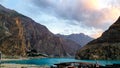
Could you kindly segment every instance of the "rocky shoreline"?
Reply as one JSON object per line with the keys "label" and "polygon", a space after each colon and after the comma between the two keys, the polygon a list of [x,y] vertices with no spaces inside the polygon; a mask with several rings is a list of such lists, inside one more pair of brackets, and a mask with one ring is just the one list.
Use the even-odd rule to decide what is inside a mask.
{"label": "rocky shoreline", "polygon": [[0,64],[0,68],[51,68],[48,66],[42,66],[34,65],[22,64]]}

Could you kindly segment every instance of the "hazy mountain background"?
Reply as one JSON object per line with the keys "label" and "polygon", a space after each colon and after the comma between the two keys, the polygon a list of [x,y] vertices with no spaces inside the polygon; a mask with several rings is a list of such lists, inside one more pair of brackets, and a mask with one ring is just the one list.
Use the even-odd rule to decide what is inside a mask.
{"label": "hazy mountain background", "polygon": [[89,37],[89,36],[82,33],[78,34],[74,34],[68,35],[57,34],[57,36],[62,37],[62,38],[71,40],[77,43],[82,46],[86,45],[87,43],[93,40],[93,38]]}

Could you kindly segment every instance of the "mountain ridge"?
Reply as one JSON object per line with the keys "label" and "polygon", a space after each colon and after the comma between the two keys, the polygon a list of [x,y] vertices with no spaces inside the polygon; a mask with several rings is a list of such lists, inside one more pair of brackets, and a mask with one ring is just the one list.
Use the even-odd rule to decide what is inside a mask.
{"label": "mountain ridge", "polygon": [[120,35],[119,37],[120,33],[120,17],[119,17],[116,22],[109,27],[109,29],[104,32],[101,37],[98,38],[90,42],[85,46],[79,50],[76,54],[76,58],[79,59],[95,59],[110,60],[119,60],[120,58],[120,51],[119,53],[120,47]]}
{"label": "mountain ridge", "polygon": [[62,38],[71,40],[77,43],[82,46],[86,45],[87,43],[93,40],[93,38],[89,37],[89,36],[82,33],[78,34],[73,34],[67,35],[57,34],[57,36],[62,37]]}
{"label": "mountain ridge", "polygon": [[38,23],[37,23],[30,18],[19,13],[13,10],[8,9],[2,6],[0,8],[0,32],[1,30],[0,35],[0,51],[4,54],[6,55],[17,56],[15,55],[20,56],[26,56],[33,55],[30,53],[36,52],[36,54],[40,53],[41,54],[45,54],[49,56],[53,56],[54,58],[54,56],[58,57],[67,56],[69,55],[74,56],[75,52],[78,48],[80,48],[81,47],[77,44],[73,42],[71,42],[68,40],[66,40],[62,38],[56,36],[52,33],[44,26]]}

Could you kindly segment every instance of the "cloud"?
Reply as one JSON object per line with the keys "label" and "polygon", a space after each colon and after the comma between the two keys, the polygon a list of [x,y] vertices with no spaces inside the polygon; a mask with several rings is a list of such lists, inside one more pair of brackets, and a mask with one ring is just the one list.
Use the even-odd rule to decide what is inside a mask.
{"label": "cloud", "polygon": [[[120,13],[118,13],[120,10],[118,7],[108,8],[102,8],[102,9],[100,8],[101,6],[98,0],[74,0],[76,1],[70,0],[57,0],[59,1],[53,0],[32,0],[32,3],[38,7],[41,8],[47,12],[52,12],[55,16],[65,19],[74,20],[78,21],[83,24],[84,24],[89,27],[102,28],[104,29],[104,25],[103,27],[104,24],[108,24],[110,23],[109,19],[110,20],[114,21],[120,14]],[[115,4],[117,3],[119,2],[115,2]],[[68,24],[72,24],[71,22]],[[114,7],[114,4],[113,5]]]}
{"label": "cloud", "polygon": [[[84,31],[88,30],[95,30],[90,32],[88,31],[87,31],[89,35],[94,36],[96,36],[101,35],[101,33],[105,30],[117,19],[120,14],[120,1],[118,0],[87,0],[27,0],[31,3],[30,4],[29,12],[31,11],[31,12],[30,15],[34,16],[34,20],[35,19],[39,22],[46,25],[52,31],[55,33],[57,33],[59,29],[59,32],[64,33],[68,32],[69,33],[73,33],[80,32],[82,31],[79,31],[84,29],[83,33]],[[63,28],[64,25],[59,26],[58,30],[57,29],[55,30],[52,28],[50,27],[54,26],[49,24],[53,24],[53,23],[57,25],[63,24],[63,23],[70,27],[71,28]],[[48,17],[46,18],[43,16],[46,15],[51,16],[52,21],[51,19],[50,21],[50,17]],[[64,30],[65,31],[60,30],[60,28]],[[31,14],[33,11],[34,13],[35,14]],[[47,20],[43,20],[44,17],[45,19]],[[98,33],[100,34],[96,33],[97,32],[100,32]],[[30,9],[31,7],[32,9],[32,10]],[[42,20],[40,19],[41,17],[42,19]],[[54,17],[56,18],[53,18],[52,17]],[[96,30],[96,32],[95,32],[94,31]],[[82,27],[83,26],[85,27]],[[54,32],[55,31],[57,32]]]}
{"label": "cloud", "polygon": [[119,7],[120,5],[120,0],[114,0],[109,3],[113,6]]}
{"label": "cloud", "polygon": [[4,3],[5,2],[9,0],[0,0],[0,4]]}
{"label": "cloud", "polygon": [[0,0],[0,3],[4,1],[5,0]]}
{"label": "cloud", "polygon": [[[76,34],[83,33],[92,37],[95,38],[99,37],[103,31],[100,29],[93,28],[91,27],[87,27],[81,24],[77,21],[71,20],[58,19],[57,17],[44,13],[40,14],[42,15],[35,16],[34,20],[35,19],[38,23],[39,22],[44,25],[52,32],[55,34],[59,34],[57,33],[67,35],[74,33],[76,33],[74,34],[78,33]],[[70,22],[74,23],[72,24],[67,24]]]}
{"label": "cloud", "polygon": [[4,0],[0,0],[0,2],[2,1]]}

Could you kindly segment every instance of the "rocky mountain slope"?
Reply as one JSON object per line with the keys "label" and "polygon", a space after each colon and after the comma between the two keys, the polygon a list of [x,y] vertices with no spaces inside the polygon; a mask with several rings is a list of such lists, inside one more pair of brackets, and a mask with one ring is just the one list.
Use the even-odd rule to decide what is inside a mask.
{"label": "rocky mountain slope", "polygon": [[16,56],[16,55],[19,56],[28,56],[29,54],[34,52],[38,54],[38,53],[43,54],[45,54],[49,56],[54,56],[61,57],[70,55],[73,56],[75,54],[76,50],[80,48],[81,47],[77,44],[68,40],[66,40],[62,38],[56,36],[52,33],[44,26],[38,23],[37,23],[31,19],[21,14],[20,14],[13,10],[8,9],[0,5],[0,50],[3,54],[7,55]]}
{"label": "rocky mountain slope", "polygon": [[76,55],[76,58],[81,59],[101,59],[114,60],[118,60],[119,59],[120,61],[120,16],[117,21],[112,25],[109,27],[109,29],[104,32],[100,38],[99,36],[99,38],[92,41],[78,51]]}
{"label": "rocky mountain slope", "polygon": [[82,33],[78,34],[65,35],[57,34],[57,36],[62,37],[62,38],[71,40],[77,43],[82,46],[86,45],[87,43],[93,40],[94,39]]}

